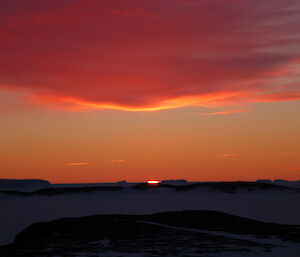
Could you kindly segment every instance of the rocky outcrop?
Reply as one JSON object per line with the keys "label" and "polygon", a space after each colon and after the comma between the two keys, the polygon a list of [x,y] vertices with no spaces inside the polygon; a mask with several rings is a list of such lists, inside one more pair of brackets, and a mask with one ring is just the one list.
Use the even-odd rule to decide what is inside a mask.
{"label": "rocky outcrop", "polygon": [[101,215],[79,218],[68,218],[56,220],[50,222],[38,223],[32,225],[17,235],[14,244],[0,247],[0,256],[6,257],[21,256],[27,257],[62,256],[109,256],[113,253],[117,256],[136,256],[141,253],[145,256],[199,256],[216,253],[225,253],[259,251],[270,251],[277,247],[274,245],[230,237],[211,234],[208,231],[223,231],[241,235],[250,234],[259,237],[275,237],[300,243],[300,227],[266,223],[213,211],[183,211],[181,212],[169,212],[150,215]]}
{"label": "rocky outcrop", "polygon": [[260,191],[265,190],[263,191],[270,190],[287,190],[295,192],[298,192],[299,190],[285,186],[270,184],[271,183],[248,182],[238,181],[236,182],[207,182],[191,183],[183,185],[175,185],[162,183],[151,185],[153,184],[144,183],[135,185],[131,188],[139,190],[158,189],[164,188],[167,189],[172,189],[178,192],[182,191],[201,190],[217,191],[221,192],[230,193],[234,193],[238,191],[246,191],[246,192],[258,190]]}

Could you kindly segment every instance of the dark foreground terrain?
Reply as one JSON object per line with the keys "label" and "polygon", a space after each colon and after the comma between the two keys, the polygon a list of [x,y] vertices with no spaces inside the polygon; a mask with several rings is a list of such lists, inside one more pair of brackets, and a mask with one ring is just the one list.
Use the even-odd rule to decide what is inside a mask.
{"label": "dark foreground terrain", "polygon": [[214,211],[184,211],[180,212],[168,212],[149,215],[100,215],[87,217],[58,219],[50,222],[38,223],[32,225],[17,235],[13,244],[0,247],[0,257],[7,257],[17,256],[32,257],[86,256],[90,257],[103,256],[107,257],[114,256],[175,256],[247,256],[251,254],[265,256],[282,248],[286,247],[286,243],[297,245],[300,241],[300,226],[283,225],[261,222]]}

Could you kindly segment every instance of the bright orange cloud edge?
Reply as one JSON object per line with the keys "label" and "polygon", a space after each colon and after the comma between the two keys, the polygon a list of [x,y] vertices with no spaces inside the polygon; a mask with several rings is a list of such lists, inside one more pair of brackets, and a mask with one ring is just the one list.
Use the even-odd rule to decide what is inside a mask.
{"label": "bright orange cloud edge", "polygon": [[[95,102],[77,98],[79,97],[52,95],[31,95],[29,98],[29,102],[35,104],[40,104],[56,109],[61,109],[69,111],[88,111],[106,109],[133,112],[149,112],[179,108],[191,106],[195,106],[211,108],[223,108],[234,105],[248,104],[262,102],[279,102],[300,100],[300,92],[297,91],[293,92],[268,93],[256,91],[225,91],[223,92],[215,92],[207,94],[180,96],[180,97],[156,99],[151,105],[139,106],[123,105],[115,103]],[[204,113],[200,116],[219,115],[230,114],[235,113],[248,112],[248,110],[242,109],[232,109],[216,112]]]}

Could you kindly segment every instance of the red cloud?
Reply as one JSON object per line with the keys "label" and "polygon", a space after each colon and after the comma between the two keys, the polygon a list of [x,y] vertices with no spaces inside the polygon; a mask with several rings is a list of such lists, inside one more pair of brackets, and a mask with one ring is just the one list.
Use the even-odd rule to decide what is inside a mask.
{"label": "red cloud", "polygon": [[195,0],[191,1],[175,0],[138,0],[126,1],[122,0],[102,1],[91,0],[81,1],[50,0],[38,1],[11,0],[1,3],[0,14],[0,86],[5,86],[15,90],[24,89],[31,91],[31,101],[50,105],[53,107],[80,110],[106,108],[135,111],[167,109],[192,105],[197,106],[220,107],[243,103],[300,100],[300,93],[298,75],[300,54],[300,2],[295,0],[232,0],[228,1],[214,0]]}

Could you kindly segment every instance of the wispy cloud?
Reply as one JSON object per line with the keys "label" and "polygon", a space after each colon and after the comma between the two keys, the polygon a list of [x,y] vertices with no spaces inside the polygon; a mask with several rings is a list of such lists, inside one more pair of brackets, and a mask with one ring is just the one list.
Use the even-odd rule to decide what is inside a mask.
{"label": "wispy cloud", "polygon": [[63,165],[68,166],[84,166],[89,165],[89,163],[83,162],[73,162],[69,163],[66,163]]}
{"label": "wispy cloud", "polygon": [[219,157],[228,158],[233,157],[237,157],[241,155],[234,153],[226,153],[217,155]]}
{"label": "wispy cloud", "polygon": [[126,161],[124,160],[121,159],[117,160],[112,160],[112,163],[122,163]]}
{"label": "wispy cloud", "polygon": [[248,110],[228,110],[226,111],[221,111],[217,112],[205,113],[199,114],[202,116],[208,116],[223,115],[227,115],[231,114],[240,113],[248,112]]}
{"label": "wispy cloud", "polygon": [[297,152],[281,152],[280,155],[287,156],[296,155],[299,153]]}
{"label": "wispy cloud", "polygon": [[260,153],[259,156],[264,156],[262,157],[267,156],[271,156],[271,153]]}
{"label": "wispy cloud", "polygon": [[281,167],[281,170],[292,171],[300,171],[300,166],[284,166],[286,167]]}

